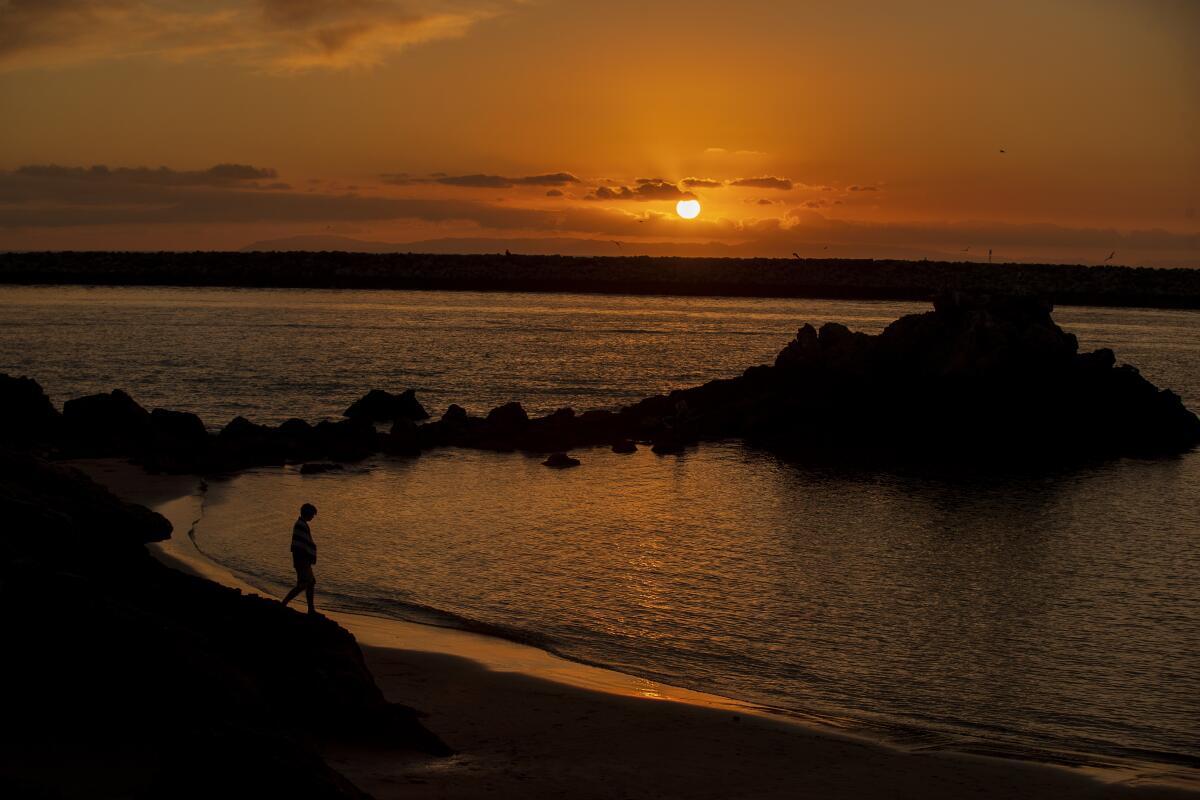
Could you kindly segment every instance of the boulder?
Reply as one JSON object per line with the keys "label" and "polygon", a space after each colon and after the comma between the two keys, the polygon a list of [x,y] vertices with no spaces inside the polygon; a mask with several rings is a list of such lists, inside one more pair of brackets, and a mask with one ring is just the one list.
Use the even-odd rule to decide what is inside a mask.
{"label": "boulder", "polygon": [[501,431],[519,431],[529,423],[529,417],[519,402],[511,402],[492,409],[484,420],[491,429]]}
{"label": "boulder", "polygon": [[0,442],[24,447],[36,443],[52,443],[60,437],[62,417],[38,383],[28,377],[14,377],[0,372]]}
{"label": "boulder", "polygon": [[275,429],[272,435],[274,441],[288,459],[293,460],[306,460],[322,457],[322,446],[316,435],[315,430],[307,421],[295,417],[287,420]]}
{"label": "boulder", "polygon": [[69,449],[76,454],[92,456],[122,456],[143,452],[150,444],[154,434],[149,413],[121,389],[117,389],[107,394],[97,394],[69,400],[64,404],[63,419],[65,434],[70,444]]}
{"label": "boulder", "polygon": [[253,423],[238,415],[219,432],[210,449],[212,468],[219,470],[238,469],[251,466],[280,465],[286,462],[287,452],[275,429]]}
{"label": "boulder", "polygon": [[399,419],[424,420],[429,418],[429,414],[416,398],[414,390],[409,389],[397,395],[380,389],[372,389],[343,412],[343,416],[353,419],[359,419],[375,422],[393,421]]}
{"label": "boulder", "polygon": [[376,451],[378,445],[374,423],[360,419],[350,419],[337,422],[323,421],[314,427],[314,437],[325,455],[332,460],[349,462],[365,459]]}
{"label": "boulder", "polygon": [[543,463],[544,466],[560,469],[574,467],[580,465],[581,461],[562,452],[557,452],[550,455]]}
{"label": "boulder", "polygon": [[150,420],[156,442],[156,446],[178,448],[194,451],[202,450],[208,443],[207,429],[199,416],[193,413],[157,408],[151,411]]}
{"label": "boulder", "polygon": [[412,457],[419,456],[422,449],[422,439],[420,427],[410,420],[402,419],[394,423],[389,433],[381,438],[380,446],[383,452],[393,455]]}

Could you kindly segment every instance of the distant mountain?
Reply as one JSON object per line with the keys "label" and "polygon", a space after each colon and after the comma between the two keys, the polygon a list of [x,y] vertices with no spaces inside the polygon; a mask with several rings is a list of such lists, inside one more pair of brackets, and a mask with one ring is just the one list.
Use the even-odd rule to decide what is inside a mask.
{"label": "distant mountain", "polygon": [[565,237],[545,238],[444,238],[405,242],[389,242],[369,241],[334,235],[304,235],[285,238],[256,241],[242,248],[242,252],[334,251],[339,252],[384,253],[481,254],[509,252],[525,255],[604,256],[669,256],[706,258],[791,257],[791,249],[802,249],[805,257],[824,258],[899,258],[948,257],[948,254],[891,247],[829,245],[827,249],[814,250],[812,246],[783,247],[779,252],[764,252],[761,242],[732,245],[719,242],[695,243],[655,242],[622,242],[618,244],[613,240]]}

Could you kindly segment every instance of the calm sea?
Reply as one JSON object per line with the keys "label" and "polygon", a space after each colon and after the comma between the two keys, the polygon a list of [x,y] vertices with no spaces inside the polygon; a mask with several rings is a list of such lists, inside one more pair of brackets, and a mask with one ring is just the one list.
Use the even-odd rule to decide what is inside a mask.
{"label": "calm sea", "polygon": [[[345,473],[303,477],[293,468],[256,470],[212,483],[195,540],[204,552],[268,591],[281,592],[291,577],[286,544],[300,502],[316,503],[322,595],[340,607],[510,635],[582,661],[759,703],[794,715],[874,731],[909,747],[976,751],[1079,763],[1134,764],[1156,774],[1200,776],[1200,453],[1158,461],[1124,460],[1064,472],[904,474],[795,466],[732,442],[706,445],[675,458],[581,450],[582,468],[552,472],[525,455],[446,450],[409,460],[373,459]],[[0,287],[0,371],[35,376],[56,401],[122,386],[144,404],[197,411],[213,428],[240,414],[260,422],[333,417],[369,388],[413,388],[436,416],[452,401],[476,412],[516,399],[532,412],[610,407],[768,363],[802,323],[835,320],[868,332],[925,306],[911,303],[462,293]],[[1067,307],[1054,316],[1088,348],[1107,346],[1200,409],[1200,312]]]}

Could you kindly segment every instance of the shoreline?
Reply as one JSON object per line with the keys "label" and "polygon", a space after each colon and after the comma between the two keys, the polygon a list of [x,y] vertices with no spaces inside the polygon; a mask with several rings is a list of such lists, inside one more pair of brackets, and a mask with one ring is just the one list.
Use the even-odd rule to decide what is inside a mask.
{"label": "shoreline", "polygon": [[[627,774],[626,796],[793,795],[799,780],[819,771],[826,781],[816,794],[827,797],[906,796],[919,797],[1197,797],[1196,784],[1129,769],[1047,763],[950,751],[910,752],[881,741],[741,701],[672,686],[565,659],[534,647],[477,633],[357,613],[333,611],[327,615],[355,635],[378,684],[390,701],[415,705],[430,715],[425,722],[460,754],[432,762],[398,761],[344,747],[325,753],[330,763],[362,788],[382,798],[402,789],[404,796],[467,797],[514,793],[544,797],[549,786],[584,797],[580,785],[643,758],[643,772]],[[173,522],[175,536],[148,549],[168,565],[247,593],[263,594],[183,540],[201,511],[195,476],[153,476],[118,460],[72,462],[122,498],[150,506]],[[664,768],[656,751],[665,747],[692,769]],[[721,783],[710,772],[733,749],[742,771],[721,763]],[[579,752],[571,749],[581,739],[593,745]],[[610,785],[597,797],[621,793]]]}

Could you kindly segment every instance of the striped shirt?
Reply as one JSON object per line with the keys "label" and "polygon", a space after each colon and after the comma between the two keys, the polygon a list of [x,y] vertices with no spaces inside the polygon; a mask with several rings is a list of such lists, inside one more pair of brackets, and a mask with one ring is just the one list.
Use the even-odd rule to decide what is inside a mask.
{"label": "striped shirt", "polygon": [[291,542],[291,550],[293,554],[302,554],[315,563],[317,556],[317,549],[308,524],[302,517],[294,523]]}

